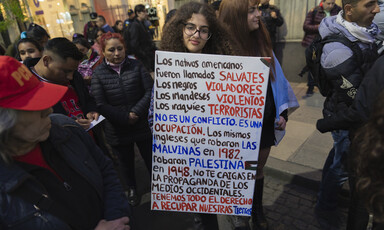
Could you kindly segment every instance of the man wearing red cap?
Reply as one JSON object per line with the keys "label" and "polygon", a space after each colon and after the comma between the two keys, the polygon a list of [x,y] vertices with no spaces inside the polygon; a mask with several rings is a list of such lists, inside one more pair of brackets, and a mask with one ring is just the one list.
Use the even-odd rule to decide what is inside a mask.
{"label": "man wearing red cap", "polygon": [[111,162],[96,146],[91,138],[79,125],[69,118],[61,115],[49,116],[52,112],[52,106],[58,102],[67,91],[67,87],[40,81],[23,65],[11,57],[0,56],[0,195],[0,229],[101,229],[131,229],[128,225],[130,213],[130,207]]}

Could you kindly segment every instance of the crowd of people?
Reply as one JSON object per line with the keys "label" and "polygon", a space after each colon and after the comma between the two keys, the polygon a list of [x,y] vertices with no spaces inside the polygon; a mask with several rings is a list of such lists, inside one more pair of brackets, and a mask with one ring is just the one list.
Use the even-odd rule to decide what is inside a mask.
{"label": "crowd of people", "polygon": [[[235,230],[268,230],[268,222],[263,210],[264,168],[272,146],[276,144],[276,132],[285,130],[288,119],[288,110],[299,106],[280,64],[283,58],[277,30],[285,23],[280,9],[265,0],[221,0],[210,4],[189,2],[177,9],[170,10],[167,16],[159,45],[155,45],[147,23],[148,14],[144,5],[140,4],[129,10],[125,21],[118,20],[111,28],[102,14],[90,13],[91,20],[85,24],[83,32],[74,34],[72,40],[61,37],[52,39],[43,27],[32,23],[11,48],[8,56],[0,56],[0,229],[134,229],[135,223],[131,207],[140,204],[135,173],[135,145],[144,160],[148,173],[152,172],[152,132],[154,105],[154,81],[150,73],[154,71],[156,50],[186,53],[263,57],[272,57],[266,93],[259,154],[251,214],[251,218],[239,216],[230,216]],[[316,39],[337,35],[343,37],[357,45],[361,51],[361,57],[354,56],[351,48],[340,42],[330,42],[324,45],[321,56],[321,67],[331,89],[324,102],[323,117],[315,124],[320,132],[331,132],[334,142],[324,165],[315,211],[320,224],[337,228],[342,223],[338,205],[338,195],[343,184],[348,180],[350,185],[350,204],[346,230],[366,230],[369,219],[369,214],[373,214],[373,230],[384,229],[384,184],[383,171],[384,151],[383,144],[384,108],[380,102],[384,97],[383,58],[380,53],[383,43],[378,25],[383,24],[378,17],[372,22],[384,4],[381,0],[342,0],[342,6],[335,5],[335,0],[321,0],[320,4],[307,13],[303,27],[305,35],[301,44],[306,48]],[[197,230],[219,230],[217,216],[210,214],[194,214],[194,223]],[[309,72],[307,96],[313,95],[316,83]],[[100,119],[100,124],[91,128],[91,123]]]}

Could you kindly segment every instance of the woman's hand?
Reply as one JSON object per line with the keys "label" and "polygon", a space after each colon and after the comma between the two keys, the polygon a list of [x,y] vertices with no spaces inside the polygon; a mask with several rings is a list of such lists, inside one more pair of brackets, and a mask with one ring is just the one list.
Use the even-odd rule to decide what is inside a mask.
{"label": "woman's hand", "polygon": [[138,121],[139,117],[138,115],[137,117],[137,114],[133,112],[130,112],[129,115],[129,124],[131,124],[131,125],[136,123]]}
{"label": "woman's hand", "polygon": [[99,221],[98,225],[96,226],[95,230],[130,230],[130,226],[128,225],[129,221],[129,218],[127,217],[123,217],[115,220],[109,221],[104,220],[104,219]]}
{"label": "woman's hand", "polygon": [[286,126],[286,119],[285,121],[284,117],[280,116],[279,119],[280,120],[276,123],[277,127],[275,127],[275,129],[280,130],[285,130]]}

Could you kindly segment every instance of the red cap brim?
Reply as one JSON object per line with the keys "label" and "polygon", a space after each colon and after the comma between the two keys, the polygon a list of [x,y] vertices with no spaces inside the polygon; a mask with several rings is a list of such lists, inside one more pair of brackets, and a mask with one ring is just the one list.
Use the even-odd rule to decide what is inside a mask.
{"label": "red cap brim", "polygon": [[21,94],[7,101],[6,105],[0,105],[4,108],[9,108],[18,110],[35,111],[43,110],[51,107],[57,103],[64,95],[68,89],[68,87],[54,84],[45,82],[40,82],[35,88],[24,94]]}

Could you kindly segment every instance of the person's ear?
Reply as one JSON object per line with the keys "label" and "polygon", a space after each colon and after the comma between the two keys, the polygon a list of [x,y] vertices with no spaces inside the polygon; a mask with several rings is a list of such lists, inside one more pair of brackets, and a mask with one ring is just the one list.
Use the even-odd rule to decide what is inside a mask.
{"label": "person's ear", "polygon": [[346,4],[344,7],[344,15],[350,17],[353,13],[353,8],[351,4]]}
{"label": "person's ear", "polygon": [[43,63],[45,67],[48,67],[49,63],[51,63],[52,59],[50,56],[46,55],[45,55],[41,58],[43,59]]}

